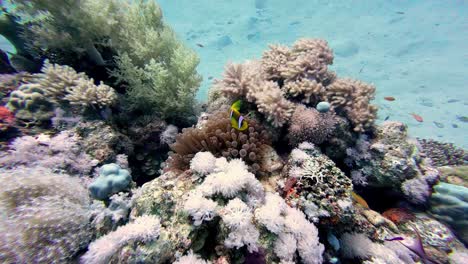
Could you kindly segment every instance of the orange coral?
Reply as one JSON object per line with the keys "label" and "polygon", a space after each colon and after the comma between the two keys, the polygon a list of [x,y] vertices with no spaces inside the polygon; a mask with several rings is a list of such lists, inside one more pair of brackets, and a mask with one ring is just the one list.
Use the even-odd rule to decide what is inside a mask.
{"label": "orange coral", "polygon": [[232,127],[228,111],[221,110],[211,115],[206,122],[201,128],[184,128],[181,134],[177,135],[175,143],[170,146],[173,152],[170,156],[169,163],[170,167],[179,169],[183,169],[187,168],[190,161],[197,152],[204,151],[208,151],[218,157],[223,156],[228,159],[239,158],[245,161],[253,172],[261,170],[260,164],[264,151],[264,146],[270,144],[270,135],[261,126],[256,120],[245,117],[250,127],[245,131],[240,131],[233,128]]}
{"label": "orange coral", "polygon": [[3,131],[7,129],[13,125],[15,118],[13,113],[7,108],[3,106],[0,106],[0,131]]}

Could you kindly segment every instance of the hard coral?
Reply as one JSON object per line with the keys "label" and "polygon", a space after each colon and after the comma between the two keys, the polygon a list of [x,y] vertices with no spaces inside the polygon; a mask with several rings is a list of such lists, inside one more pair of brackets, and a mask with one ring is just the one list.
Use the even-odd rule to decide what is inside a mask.
{"label": "hard coral", "polygon": [[232,128],[228,111],[218,111],[209,117],[206,123],[200,128],[189,128],[183,129],[182,133],[177,136],[176,142],[170,146],[174,152],[170,158],[170,162],[177,168],[186,168],[190,161],[197,152],[204,151],[208,151],[212,153],[216,156],[222,156],[229,159],[240,158],[250,165],[250,169],[258,172],[261,168],[259,162],[264,154],[264,145],[270,145],[270,140],[268,132],[254,119],[246,118],[249,128],[245,131],[239,131]]}
{"label": "hard coral", "polygon": [[458,148],[451,143],[445,143],[430,139],[418,139],[418,143],[419,143],[422,149],[421,151],[430,159],[433,165],[438,167],[450,165],[464,165],[468,164],[468,152],[460,148]]}
{"label": "hard coral", "polygon": [[295,192],[286,193],[286,201],[297,206],[298,208],[303,210],[310,219],[317,221],[317,217],[330,217],[339,216],[340,219],[349,216],[352,210],[352,185],[351,181],[326,155],[322,154],[318,148],[309,143],[301,143],[299,147],[292,151],[287,165],[289,178],[294,178],[297,180],[293,188]]}
{"label": "hard coral", "polygon": [[296,146],[301,142],[306,141],[310,142],[314,144],[320,144],[324,142],[331,136],[335,129],[335,126],[337,122],[333,113],[319,113],[316,109],[312,108],[307,108],[301,105],[297,107],[291,119],[291,123],[288,129],[288,135],[289,141],[291,145]]}

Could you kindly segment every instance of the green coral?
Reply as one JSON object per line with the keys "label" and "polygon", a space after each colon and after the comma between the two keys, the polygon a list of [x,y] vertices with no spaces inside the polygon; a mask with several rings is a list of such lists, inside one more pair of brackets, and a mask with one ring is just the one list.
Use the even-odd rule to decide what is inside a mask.
{"label": "green coral", "polygon": [[129,111],[143,112],[145,114],[156,114],[164,118],[180,117],[193,110],[195,94],[202,79],[196,71],[199,60],[195,53],[180,42],[171,28],[163,22],[161,9],[155,1],[95,0],[63,0],[59,6],[52,0],[15,1],[17,8],[7,11],[30,22],[23,36],[29,36],[28,45],[33,52],[53,60],[60,59],[62,64],[75,65],[83,68],[83,63],[76,58],[83,58],[95,66],[103,67],[127,90],[123,108]]}
{"label": "green coral", "polygon": [[11,92],[9,100],[7,106],[11,111],[15,112],[16,117],[22,120],[32,121],[36,123],[44,122],[50,119],[53,115],[53,105],[46,96],[45,91],[41,88],[39,84],[24,84],[19,87],[18,90]]}

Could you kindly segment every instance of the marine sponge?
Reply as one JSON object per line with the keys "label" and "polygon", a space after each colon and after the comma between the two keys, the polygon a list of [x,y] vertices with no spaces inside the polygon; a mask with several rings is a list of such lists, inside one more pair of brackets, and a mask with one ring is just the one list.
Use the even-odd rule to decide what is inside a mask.
{"label": "marine sponge", "polygon": [[0,262],[5,263],[62,263],[69,262],[74,255],[88,244],[92,237],[92,231],[90,227],[91,210],[89,208],[90,200],[87,192],[78,179],[65,174],[56,174],[48,169],[38,167],[34,168],[17,168],[13,170],[5,170],[0,173],[0,178],[2,185],[0,192],[0,248]]}
{"label": "marine sponge", "polygon": [[296,108],[296,109],[291,119],[289,128],[288,129],[288,138],[291,145],[296,146],[300,143],[306,141],[310,142],[314,144],[320,144],[326,141],[333,134],[337,121],[335,118],[333,113],[319,113],[316,109],[312,108],[307,108],[301,105]]}
{"label": "marine sponge", "polygon": [[221,156],[231,159],[240,158],[250,165],[251,171],[257,171],[262,170],[259,162],[262,158],[264,151],[263,145],[270,145],[270,137],[267,131],[254,119],[246,118],[249,128],[245,131],[239,131],[232,128],[228,111],[225,111],[219,111],[209,116],[205,124],[200,128],[187,128],[183,129],[181,134],[177,135],[175,143],[170,146],[174,152],[170,157],[169,162],[176,168],[186,168],[190,161],[197,152],[204,151],[208,151],[218,157]]}
{"label": "marine sponge", "polygon": [[124,169],[121,169],[120,166],[114,163],[109,163],[111,164],[106,164],[101,167],[99,176],[94,182],[90,184],[89,189],[91,194],[94,198],[102,200],[108,198],[112,194],[116,193],[125,189],[129,185],[131,181],[131,177],[129,171]]}

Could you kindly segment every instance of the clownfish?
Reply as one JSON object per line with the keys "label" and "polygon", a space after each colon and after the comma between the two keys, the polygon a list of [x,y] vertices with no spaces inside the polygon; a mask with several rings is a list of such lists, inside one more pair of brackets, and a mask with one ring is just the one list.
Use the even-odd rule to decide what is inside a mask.
{"label": "clownfish", "polygon": [[237,130],[242,131],[246,130],[248,128],[248,124],[243,115],[240,114],[241,102],[241,100],[237,100],[231,105],[230,110],[230,114],[231,126]]}

